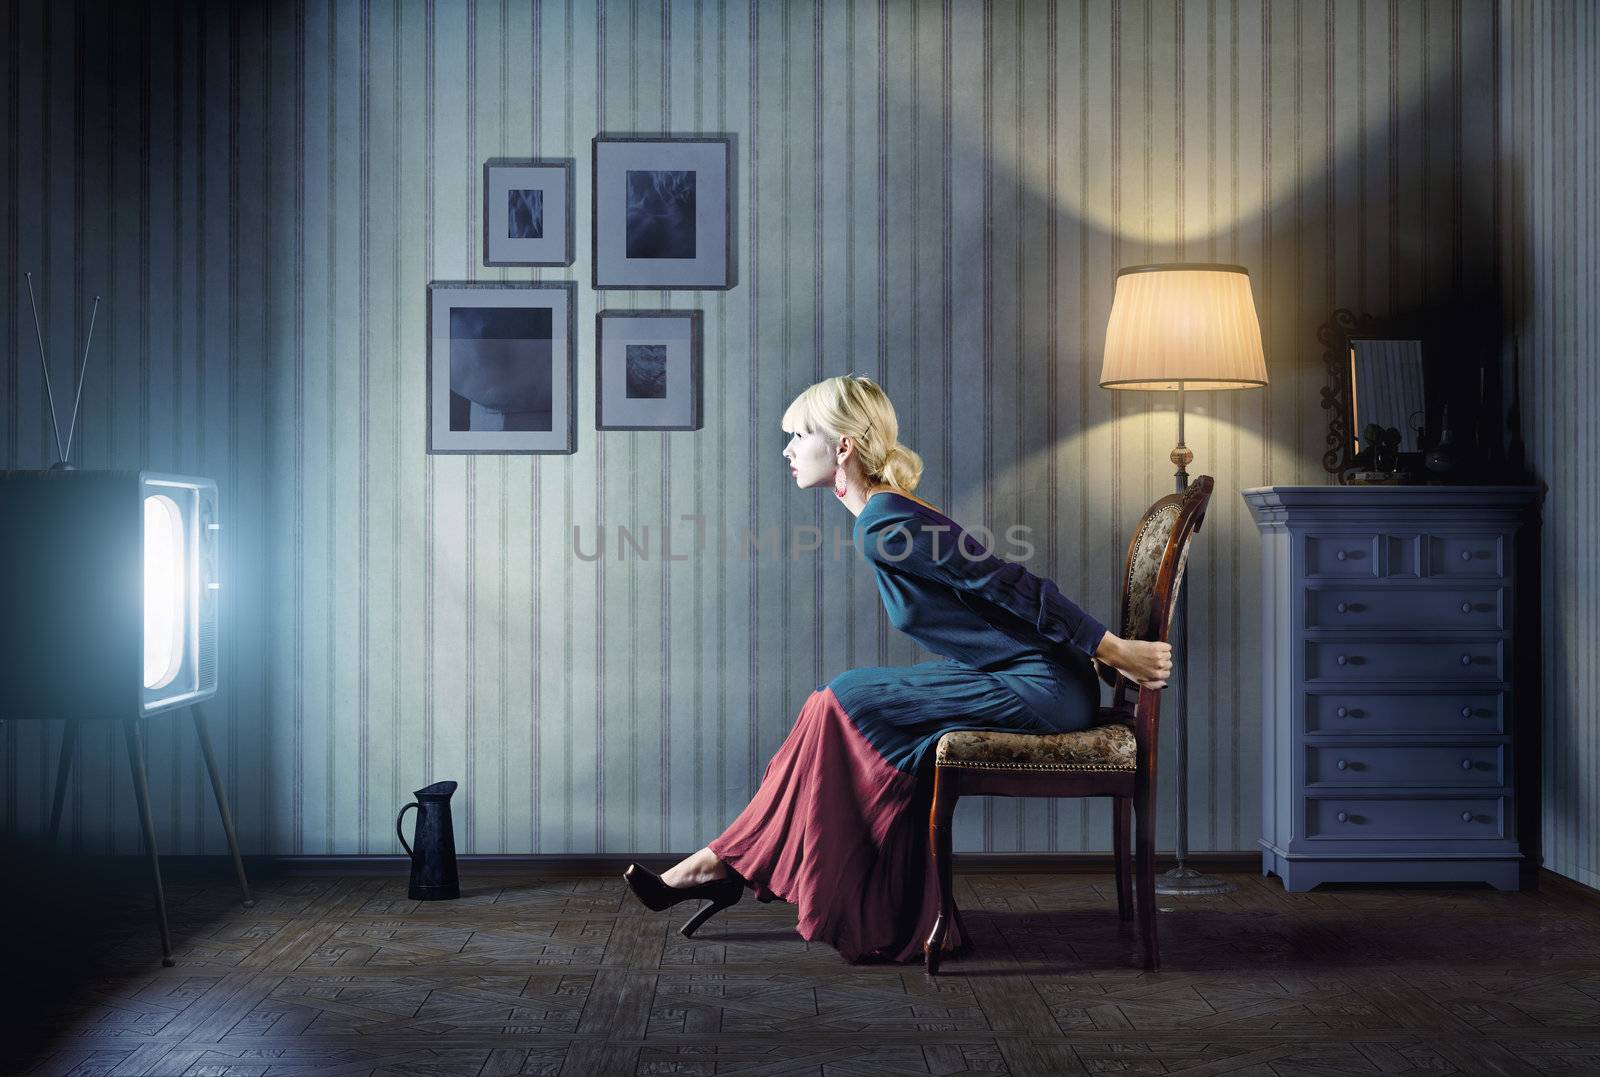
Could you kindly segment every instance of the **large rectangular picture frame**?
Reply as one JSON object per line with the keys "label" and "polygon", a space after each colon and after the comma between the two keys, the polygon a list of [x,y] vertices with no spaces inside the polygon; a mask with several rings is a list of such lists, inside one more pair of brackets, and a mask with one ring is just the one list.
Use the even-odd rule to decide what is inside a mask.
{"label": "large rectangular picture frame", "polygon": [[[725,134],[670,135],[600,134],[592,139],[591,197],[591,283],[595,290],[699,291],[731,289],[737,285],[735,251],[737,244],[736,212],[738,181],[734,136]],[[721,272],[710,279],[676,280],[653,278],[645,274],[628,274],[613,276],[615,258],[611,255],[609,238],[614,230],[602,198],[602,145],[647,145],[661,145],[667,153],[672,147],[720,146],[724,180],[725,214],[720,218],[724,243],[720,258],[707,259],[703,264],[716,267]],[[624,267],[631,261],[624,255],[621,260]],[[701,217],[697,214],[697,241]],[[632,259],[641,263],[649,259]]]}
{"label": "large rectangular picture frame", "polygon": [[[671,309],[612,309],[596,311],[595,320],[595,422],[597,430],[699,430],[703,424],[703,312],[699,310]],[[680,424],[633,424],[604,421],[606,363],[604,353],[606,339],[605,322],[631,319],[681,319],[689,323],[689,386],[688,390],[689,422]]]}
{"label": "large rectangular picture frame", "polygon": [[[570,267],[576,259],[575,234],[575,158],[518,158],[496,157],[487,160],[483,167],[483,237],[482,254],[483,264],[488,267]],[[496,218],[492,203],[493,177],[495,170],[516,168],[542,169],[559,169],[563,177],[563,194],[565,210],[562,216],[564,230],[562,258],[553,260],[491,259],[491,222]],[[533,242],[522,240],[507,240],[507,242]]]}
{"label": "large rectangular picture frame", "polygon": [[[425,375],[427,454],[572,454],[577,449],[576,364],[576,324],[577,284],[571,281],[491,281],[437,280],[427,284],[426,351],[426,371]],[[435,328],[436,296],[448,292],[462,292],[475,294],[504,293],[561,293],[565,307],[565,316],[551,322],[562,327],[566,336],[564,350],[552,340],[552,371],[561,371],[566,382],[564,395],[552,388],[552,416],[565,416],[565,436],[559,431],[512,431],[444,432],[444,444],[440,445],[436,381]],[[488,443],[456,445],[450,439],[469,439],[475,436]],[[444,412],[448,416],[448,372],[445,379]]]}

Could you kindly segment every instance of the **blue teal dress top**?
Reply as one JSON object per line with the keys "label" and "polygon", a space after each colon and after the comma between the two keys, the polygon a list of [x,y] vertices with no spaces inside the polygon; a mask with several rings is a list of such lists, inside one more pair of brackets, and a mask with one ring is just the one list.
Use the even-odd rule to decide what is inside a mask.
{"label": "blue teal dress top", "polygon": [[[1100,704],[1100,684],[1090,660],[1107,628],[1066,597],[1052,581],[996,556],[949,517],[892,489],[870,495],[855,522],[852,542],[872,568],[890,623],[941,658],[916,664],[848,669],[816,688],[767,768],[754,799],[709,847],[765,899],[798,903],[800,936],[827,942],[849,960],[916,961],[938,910],[924,882],[932,864],[926,837],[932,756],[942,734],[959,729],[1039,733],[1071,732],[1092,725]],[[944,939],[947,951],[964,943],[957,926]]]}
{"label": "blue teal dress top", "polygon": [[[968,715],[977,718],[1003,714],[1021,729],[1063,732],[1087,727],[1100,703],[1099,682],[1090,660],[1108,629],[1063,594],[1054,582],[995,555],[948,517],[902,494],[886,490],[869,498],[857,518],[852,541],[875,569],[878,589],[891,624],[946,661],[923,664],[935,678],[945,677],[949,691],[978,694],[984,706]],[[1031,723],[1016,708],[1022,703]]]}

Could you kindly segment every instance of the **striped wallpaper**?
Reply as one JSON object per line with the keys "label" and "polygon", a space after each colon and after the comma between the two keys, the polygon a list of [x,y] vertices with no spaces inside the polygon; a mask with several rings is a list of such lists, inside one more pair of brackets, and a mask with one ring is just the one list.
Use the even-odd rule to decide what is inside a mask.
{"label": "striped wallpaper", "polygon": [[1505,346],[1506,368],[1516,371],[1529,464],[1548,485],[1542,534],[1543,702],[1542,772],[1544,777],[1542,838],[1545,867],[1593,887],[1600,887],[1600,612],[1595,541],[1600,484],[1596,479],[1594,417],[1600,405],[1600,360],[1595,341],[1600,328],[1600,164],[1595,153],[1600,141],[1600,9],[1583,0],[1537,3],[1518,0],[1506,5],[1501,40],[1499,127],[1506,133],[1499,190],[1504,222],[1505,305],[1511,330]]}
{"label": "striped wallpaper", "polygon": [[[1263,391],[1189,395],[1188,442],[1220,490],[1190,566],[1191,848],[1247,851],[1258,838],[1257,542],[1239,488],[1323,481],[1318,326],[1339,305],[1378,313],[1455,294],[1495,275],[1497,237],[1526,180],[1502,177],[1495,158],[1515,29],[1546,16],[1476,0],[970,2],[713,0],[217,4],[26,3],[6,9],[4,250],[9,281],[35,270],[58,384],[68,380],[92,295],[105,296],[84,395],[80,464],[196,471],[219,479],[228,523],[224,690],[210,708],[246,851],[297,854],[394,852],[393,814],[426,781],[455,778],[457,843],[464,852],[622,853],[696,849],[737,814],[810,690],[845,667],[929,658],[886,625],[868,571],[848,554],[659,557],[663,524],[681,554],[696,531],[850,525],[827,494],[794,491],[781,460],[780,411],[810,381],[847,370],[874,374],[897,402],[904,440],[928,461],[921,493],[969,525],[1031,527],[1035,569],[1108,618],[1132,520],[1170,485],[1171,396],[1098,389],[1099,348],[1119,265],[1178,259],[1245,263],[1253,275],[1273,384]],[[705,310],[705,427],[697,432],[596,432],[585,419],[574,456],[428,456],[424,450],[424,288],[429,279],[578,280],[579,416],[592,416],[594,308],[688,306]],[[593,292],[587,260],[589,138],[596,132],[729,132],[738,139],[738,287],[725,293]],[[489,156],[576,157],[580,257],[570,271],[482,267],[479,175]],[[972,800],[958,810],[957,848],[995,851],[1108,849],[1106,804]],[[164,851],[224,848],[189,730],[170,717],[152,723],[154,803]],[[70,843],[89,852],[138,849],[131,794],[116,737],[93,730],[69,800]],[[49,441],[25,298],[5,305],[0,455],[9,467],[49,463]],[[10,722],[0,734],[0,820],[14,833],[43,826],[59,728]],[[650,529],[652,556],[580,560],[571,546],[575,527],[591,550],[597,529]],[[1549,96],[1517,145],[1548,162]],[[1173,840],[1171,775],[1161,782],[1163,845]]]}

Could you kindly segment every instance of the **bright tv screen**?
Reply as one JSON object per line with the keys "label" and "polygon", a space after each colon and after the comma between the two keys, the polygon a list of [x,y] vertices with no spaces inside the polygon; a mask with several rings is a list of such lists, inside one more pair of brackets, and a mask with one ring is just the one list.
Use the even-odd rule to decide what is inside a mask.
{"label": "bright tv screen", "polygon": [[209,479],[152,472],[54,470],[0,472],[0,591],[11,599],[0,611],[0,647],[15,660],[0,667],[0,717],[104,719],[146,715],[204,700],[216,692],[220,522],[216,484]]}

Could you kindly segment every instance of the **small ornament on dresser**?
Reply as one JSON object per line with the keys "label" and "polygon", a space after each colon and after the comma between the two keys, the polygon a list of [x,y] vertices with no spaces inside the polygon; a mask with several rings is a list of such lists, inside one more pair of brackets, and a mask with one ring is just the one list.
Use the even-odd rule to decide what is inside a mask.
{"label": "small ornament on dresser", "polygon": [[1519,481],[1526,477],[1526,448],[1521,426],[1520,367],[1520,338],[1513,338],[1511,386],[1512,396],[1506,411],[1506,420],[1509,434],[1506,465],[1508,474]]}
{"label": "small ornament on dresser", "polygon": [[1444,405],[1441,421],[1441,430],[1438,442],[1425,456],[1425,465],[1429,471],[1446,475],[1455,469],[1457,455],[1454,443],[1454,433],[1450,425],[1449,405]]}
{"label": "small ornament on dresser", "polygon": [[1397,472],[1401,435],[1397,428],[1371,423],[1363,428],[1359,439],[1364,448],[1355,455],[1352,462],[1360,469],[1352,477],[1351,482],[1363,485],[1376,485],[1399,484],[1403,477]]}
{"label": "small ornament on dresser", "polygon": [[1496,415],[1488,390],[1489,386],[1487,364],[1479,367],[1478,406],[1474,418],[1473,446],[1477,468],[1485,477],[1493,477],[1503,468],[1503,454],[1502,433],[1496,424]]}

